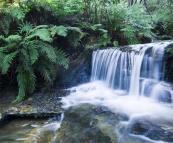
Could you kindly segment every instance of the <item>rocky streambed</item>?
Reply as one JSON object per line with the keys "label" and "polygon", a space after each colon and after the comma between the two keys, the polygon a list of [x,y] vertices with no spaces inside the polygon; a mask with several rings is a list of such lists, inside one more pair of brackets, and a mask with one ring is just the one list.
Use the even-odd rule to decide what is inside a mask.
{"label": "rocky streambed", "polygon": [[2,97],[1,95],[0,104],[0,123],[2,123],[8,120],[8,118],[23,117],[35,117],[33,118],[42,117],[51,117],[55,116],[64,112],[65,111],[61,108],[60,97],[62,96],[66,96],[68,93],[68,91],[64,90],[60,90],[56,91],[44,93],[44,94],[40,92],[41,93],[33,94],[32,96],[20,103],[17,103],[15,104],[11,102],[15,99],[15,93],[13,92],[6,92]]}
{"label": "rocky streambed", "polygon": [[[19,139],[14,142],[19,142],[28,143],[31,141],[36,141],[37,143],[47,141],[51,143],[114,143],[118,142],[121,143],[125,142],[132,143],[153,143],[154,141],[173,142],[173,125],[168,123],[166,124],[161,121],[156,121],[154,122],[151,120],[143,118],[135,119],[132,123],[127,115],[126,115],[110,109],[107,107],[99,105],[86,104],[81,104],[68,108],[65,112],[62,106],[60,98],[69,94],[69,91],[65,90],[60,90],[58,91],[50,92],[43,95],[40,93],[34,95],[30,97],[26,100],[21,103],[16,104],[12,104],[7,101],[13,98],[13,96],[9,96],[8,95],[9,99],[5,98],[7,103],[4,105],[1,98],[1,123],[2,128],[0,127],[1,138],[7,134],[12,135],[9,137],[12,141],[17,136]],[[4,127],[10,130],[16,134],[16,132],[20,132],[20,134],[14,136],[4,130]],[[64,112],[64,118],[61,123],[57,117]],[[10,122],[6,124],[5,121],[11,120],[15,122]],[[34,133],[37,137],[32,136]],[[29,124],[31,128],[27,128]],[[146,137],[142,139],[140,136]],[[27,123],[22,120],[27,120]],[[25,138],[19,138],[20,137],[24,136]],[[17,117],[23,117],[19,119]],[[37,122],[35,118],[38,118]],[[27,133],[24,135],[22,134]]]}
{"label": "rocky streambed", "polygon": [[[8,92],[5,94],[1,93],[0,98],[0,121],[1,125],[0,130],[0,142],[3,137],[7,139],[10,138],[12,141],[7,143],[16,143],[20,142],[27,143],[31,142],[42,143],[105,143],[162,143],[173,142],[173,124],[162,120],[153,120],[148,116],[142,117],[144,116],[136,116],[134,120],[126,114],[115,109],[113,110],[108,106],[104,106],[100,104],[88,104],[91,102],[86,102],[81,96],[85,96],[89,89],[95,91],[95,88],[90,88],[86,90],[82,88],[83,95],[80,92],[80,98],[75,100],[80,100],[84,103],[71,106],[65,110],[62,106],[61,97],[70,95],[69,90],[57,90],[56,88],[47,92],[40,92],[33,95],[20,103],[12,104],[11,101],[15,99],[17,92]],[[62,79],[57,79],[56,87],[62,85],[66,88],[89,82],[91,73],[91,61],[87,61],[79,59],[72,62],[68,71],[58,73]],[[105,101],[104,97],[100,97],[95,99],[98,101]],[[170,101],[171,96],[168,94],[168,100],[164,101],[165,102]],[[18,140],[16,140],[16,133],[18,133]],[[120,95],[120,97],[125,97],[125,95]],[[12,134],[11,138],[7,134]],[[165,87],[165,91],[169,87]],[[74,89],[72,92],[76,92]],[[102,95],[102,92],[98,93]],[[108,96],[106,93],[104,96]],[[35,120],[36,117],[39,120]],[[13,122],[7,122],[11,120]],[[18,117],[23,117],[19,119]]]}

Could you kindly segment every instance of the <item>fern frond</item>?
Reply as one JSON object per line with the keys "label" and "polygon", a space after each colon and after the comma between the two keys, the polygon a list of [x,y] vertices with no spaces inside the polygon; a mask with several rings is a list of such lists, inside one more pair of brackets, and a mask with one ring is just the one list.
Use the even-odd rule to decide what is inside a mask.
{"label": "fern frond", "polygon": [[[0,61],[4,61],[3,60],[6,55],[2,52],[0,52]],[[0,68],[2,71],[2,62],[0,62]],[[0,47],[0,49],[1,49],[1,48]]]}
{"label": "fern frond", "polygon": [[56,60],[57,64],[65,66],[63,67],[66,68],[67,70],[69,61],[66,54],[60,49],[57,49],[56,47],[55,52],[57,57]]}
{"label": "fern frond", "polygon": [[37,26],[31,30],[29,31],[32,32],[33,32],[40,29],[47,29],[48,27],[48,25],[39,25]]}
{"label": "fern frond", "polygon": [[137,38],[135,34],[135,29],[132,27],[128,25],[126,25],[126,27],[120,30],[122,31],[125,38],[128,44],[137,44],[138,42]]}
{"label": "fern frond", "polygon": [[24,12],[23,8],[19,7],[15,7],[11,8],[2,8],[3,13],[10,15],[10,16],[19,20],[23,20],[25,16],[25,10]]}
{"label": "fern frond", "polygon": [[[17,97],[13,102],[13,103],[20,102],[24,99],[26,93],[24,88],[20,86],[19,87],[18,96]],[[20,80],[19,78],[18,80]],[[18,84],[19,84],[19,83],[18,82]]]}
{"label": "fern frond", "polygon": [[25,32],[27,32],[25,33],[31,32],[29,31],[33,29],[33,25],[31,23],[27,22],[23,23],[18,25],[20,26],[17,28],[19,28],[18,32],[21,34]]}
{"label": "fern frond", "polygon": [[26,92],[29,93],[33,93],[34,89],[35,91],[36,82],[35,84],[36,78],[36,77],[32,68],[28,71],[26,71],[27,77],[27,85]]}
{"label": "fern frond", "polygon": [[5,18],[1,19],[0,24],[0,28],[2,31],[2,33],[3,31],[5,35],[8,35],[10,27],[11,19],[12,18],[8,18],[10,17],[4,15],[4,17]]}
{"label": "fern frond", "polygon": [[27,40],[29,40],[35,37],[38,37],[42,40],[47,42],[51,42],[53,40],[50,35],[50,33],[48,29],[39,29],[35,30],[32,34],[31,32],[30,35],[24,38]]}
{"label": "fern frond", "polygon": [[109,44],[111,39],[108,35],[107,33],[106,33],[102,35],[99,40],[99,44],[97,45],[102,46],[107,46],[107,44]]}
{"label": "fern frond", "polygon": [[29,58],[29,53],[26,49],[22,48],[24,49],[21,49],[19,55],[18,60],[23,67],[24,70],[26,71],[30,71],[31,67],[30,56]]}
{"label": "fern frond", "polygon": [[38,59],[39,55],[38,51],[34,45],[31,45],[28,47],[30,60],[31,61],[31,65],[35,63]]}
{"label": "fern frond", "polygon": [[40,41],[37,41],[37,46],[40,51],[45,54],[45,55],[48,59],[49,60],[52,62],[56,62],[56,55],[53,47],[50,45]]}
{"label": "fern frond", "polygon": [[94,31],[100,28],[102,24],[93,24],[95,25],[91,25],[90,28],[91,29]]}
{"label": "fern frond", "polygon": [[7,73],[11,63],[14,58],[17,54],[19,52],[15,52],[11,53],[7,55],[3,58],[2,65],[2,74],[6,74]]}
{"label": "fern frond", "polygon": [[23,65],[19,65],[16,70],[17,74],[18,72],[17,78],[19,89],[18,95],[16,99],[17,100],[12,101],[14,102],[18,102],[22,101],[26,94],[27,93],[33,93],[33,92],[35,89],[35,85],[36,77],[32,68],[30,66],[30,69],[26,71],[23,67]]}
{"label": "fern frond", "polygon": [[12,49],[18,48],[17,47],[15,42],[11,42],[13,43],[8,43],[6,46],[2,47],[0,47],[0,52],[8,52]]}
{"label": "fern frond", "polygon": [[18,95],[16,99],[17,100],[12,101],[14,102],[18,102],[22,101],[26,93],[27,81],[27,76],[28,76],[23,68],[23,66],[21,65],[19,65],[16,70],[17,74],[18,72],[17,79],[19,90]]}
{"label": "fern frond", "polygon": [[22,38],[20,35],[10,35],[9,37],[5,38],[5,41],[9,43],[14,42],[20,41]]}
{"label": "fern frond", "polygon": [[82,30],[78,27],[74,27],[68,26],[67,29],[70,30],[75,31],[81,34],[83,34]]}
{"label": "fern frond", "polygon": [[53,66],[52,65],[49,61],[44,61],[46,62],[40,62],[37,66],[37,68],[38,66],[37,71],[39,71],[46,82],[50,82],[51,84],[52,81],[49,67]]}
{"label": "fern frond", "polygon": [[63,37],[67,36],[67,30],[68,32],[67,27],[61,25],[59,26],[54,26],[55,30],[56,30],[56,34],[60,36],[64,36]]}
{"label": "fern frond", "polygon": [[0,35],[0,40],[5,41],[5,37],[2,35]]}
{"label": "fern frond", "polygon": [[52,83],[52,82],[56,75],[57,70],[56,69],[57,66],[54,64],[52,64],[52,62],[48,60],[45,60],[47,59],[43,56],[42,55],[40,59],[38,60],[41,60],[34,65],[36,67],[36,71],[41,73],[41,74],[43,78],[46,82]]}

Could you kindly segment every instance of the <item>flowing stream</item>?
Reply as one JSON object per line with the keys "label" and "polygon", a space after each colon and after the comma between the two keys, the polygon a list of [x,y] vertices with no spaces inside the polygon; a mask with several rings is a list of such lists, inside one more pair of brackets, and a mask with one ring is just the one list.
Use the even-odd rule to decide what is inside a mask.
{"label": "flowing stream", "polygon": [[64,114],[60,114],[62,115],[52,118],[49,119],[43,118],[36,119],[30,118],[25,119],[27,118],[21,119],[23,118],[17,118],[12,120],[8,122],[8,124],[1,125],[0,136],[0,143],[54,143],[56,138],[58,134],[58,130],[60,127],[61,122],[63,119]]}
{"label": "flowing stream", "polygon": [[[63,108],[67,109],[72,106],[89,103],[89,104],[107,107],[112,112],[125,114],[129,119],[126,121],[120,121],[117,125],[113,126],[115,132],[118,137],[117,143],[163,143],[167,142],[160,139],[154,139],[150,138],[146,135],[138,134],[134,132],[131,132],[132,124],[137,121],[148,121],[158,125],[162,128],[167,129],[171,128],[173,132],[173,95],[172,86],[164,81],[164,63],[163,59],[164,55],[164,50],[171,42],[165,42],[163,43],[159,43],[143,44],[133,45],[127,48],[113,48],[94,51],[92,57],[92,69],[91,80],[90,82],[68,89],[72,92],[68,96],[62,97]],[[63,114],[62,114],[59,121],[42,121],[40,124],[35,121],[20,122],[20,129],[13,128],[13,134],[9,133],[10,128],[6,127],[0,133],[0,142],[6,143],[17,142],[30,143],[28,142],[45,143],[55,143],[58,135],[58,130],[60,127],[61,122],[63,118]]]}
{"label": "flowing stream", "polygon": [[[102,105],[108,107],[112,111],[119,112],[125,114],[129,117],[129,120],[125,122],[120,122],[118,126],[115,126],[115,130],[119,137],[118,143],[130,143],[138,142],[136,143],[144,142],[148,143],[153,142],[164,142],[160,140],[155,141],[144,136],[140,135],[131,134],[128,129],[130,124],[136,120],[143,119],[151,120],[149,121],[160,124],[163,126],[168,128],[173,125],[173,117],[172,90],[170,85],[164,81],[164,75],[163,71],[164,67],[164,63],[163,59],[164,53],[164,49],[171,43],[167,42],[164,43],[157,43],[132,45],[130,48],[126,49],[127,48],[121,49],[117,48],[101,50],[94,51],[92,57],[92,69],[91,82],[69,89],[72,91],[70,95],[62,98],[63,107],[66,108],[77,105],[83,103],[88,103],[96,105]],[[122,126],[128,130],[121,131]]]}

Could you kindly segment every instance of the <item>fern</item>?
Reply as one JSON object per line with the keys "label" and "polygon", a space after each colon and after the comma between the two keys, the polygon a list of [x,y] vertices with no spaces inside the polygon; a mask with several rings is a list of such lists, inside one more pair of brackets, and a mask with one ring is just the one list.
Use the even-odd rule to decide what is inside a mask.
{"label": "fern", "polygon": [[18,43],[16,42],[11,42],[13,43],[8,43],[8,44],[2,47],[0,47],[0,52],[8,52],[13,49],[16,49],[17,48],[16,44]]}
{"label": "fern", "polygon": [[20,23],[18,28],[20,29],[18,31],[20,34],[25,33],[29,33],[31,29],[32,30],[33,29],[33,25],[28,22],[23,23],[22,21],[21,25]]}
{"label": "fern", "polygon": [[14,102],[18,102],[22,101],[25,96],[26,92],[27,84],[27,75],[25,71],[24,71],[22,67],[24,66],[20,65],[17,67],[17,71],[18,73],[17,78],[19,90],[18,95],[16,99],[17,100],[12,101]]}
{"label": "fern", "polygon": [[39,29],[31,30],[33,31],[28,34],[31,34],[24,39],[29,40],[35,37],[39,37],[40,39],[44,41],[51,42],[52,40],[51,35],[50,37],[50,33],[48,29],[42,28],[43,29]]}
{"label": "fern", "polygon": [[60,65],[61,65],[65,66],[63,67],[66,68],[67,70],[69,61],[66,57],[68,56],[60,49],[56,48],[55,50],[56,56],[56,63]]}
{"label": "fern", "polygon": [[12,19],[7,16],[3,15],[5,17],[1,19],[0,24],[0,28],[2,32],[6,35],[8,35],[10,27],[11,20]]}
{"label": "fern", "polygon": [[68,26],[67,29],[70,30],[77,32],[82,35],[84,34],[80,28],[78,27],[74,27]]}
{"label": "fern", "polygon": [[[1,45],[0,50],[0,59],[1,61],[0,66],[1,74],[7,74],[10,70],[10,72],[15,72],[15,75],[17,75],[17,80],[19,89],[17,98],[13,102],[19,102],[23,100],[26,94],[31,93],[35,90],[36,83],[36,79],[35,72],[40,72],[44,80],[48,82],[52,83],[56,75],[57,65],[61,65],[68,69],[68,60],[65,53],[62,50],[55,48],[49,44],[53,39],[51,36],[51,31],[47,25],[39,25],[34,28],[33,25],[27,22],[23,23],[23,21],[19,26],[17,31],[16,31],[15,35],[4,36],[0,35],[0,41]],[[57,35],[62,36],[66,36],[69,29],[67,27],[57,26],[56,29]],[[11,71],[10,67],[15,61],[15,64],[13,66],[16,70]],[[18,20],[23,18],[16,11],[17,18]],[[81,33],[80,29],[76,28],[72,28],[77,31]]]}
{"label": "fern", "polygon": [[135,34],[135,29],[132,27],[127,25],[125,28],[121,29],[122,32],[123,30],[123,34],[128,44],[137,44],[138,42],[137,38]]}
{"label": "fern", "polygon": [[3,13],[4,13],[10,16],[11,17],[16,18],[18,20],[23,20],[25,16],[25,12],[22,7],[12,7],[8,8],[2,8]]}
{"label": "fern", "polygon": [[[6,55],[2,52],[0,52],[0,61],[4,61],[3,60],[5,56]],[[0,68],[2,72],[2,62],[0,62]],[[1,49],[1,48],[0,47],[0,49]]]}
{"label": "fern", "polygon": [[7,55],[3,58],[2,65],[2,74],[6,74],[14,57],[15,57],[18,52],[15,52],[11,53]]}
{"label": "fern", "polygon": [[56,31],[56,34],[60,36],[64,36],[63,37],[67,36],[67,30],[68,32],[67,28],[61,25],[60,26],[56,26],[54,27]]}
{"label": "fern", "polygon": [[102,46],[107,46],[107,44],[109,44],[111,39],[107,34],[106,32],[105,34],[103,34],[99,40],[99,44],[97,45]]}
{"label": "fern", "polygon": [[33,46],[28,48],[29,52],[30,62],[31,60],[31,65],[35,63],[38,59],[39,58],[39,54],[37,49],[34,45],[30,45]]}
{"label": "fern", "polygon": [[46,43],[39,41],[37,41],[37,46],[40,51],[41,52],[45,54],[45,55],[48,59],[49,60],[52,62],[56,62],[56,55],[53,47]]}
{"label": "fern", "polygon": [[48,29],[39,29],[35,31],[34,35],[39,37],[40,39],[44,41],[51,42],[52,40],[51,36],[50,38],[50,33]]}
{"label": "fern", "polygon": [[5,38],[5,41],[9,43],[14,42],[20,41],[22,38],[20,35],[10,35],[9,37]]}
{"label": "fern", "polygon": [[44,57],[42,57],[40,62],[38,62],[40,63],[35,65],[37,66],[36,70],[40,72],[45,81],[50,82],[48,83],[52,83],[53,76],[55,76],[55,71],[52,69],[54,69],[54,65],[51,64],[51,62],[46,60],[46,62]]}
{"label": "fern", "polygon": [[[152,38],[154,36],[156,36],[151,32],[152,26],[152,22],[149,16],[144,13],[142,5],[138,4],[135,4],[129,8],[126,13],[126,21],[127,21],[124,27],[121,31],[123,31],[124,35],[124,36],[128,42],[128,44],[131,44],[138,43],[139,38],[145,37]],[[138,39],[138,37],[136,36],[140,35]]]}

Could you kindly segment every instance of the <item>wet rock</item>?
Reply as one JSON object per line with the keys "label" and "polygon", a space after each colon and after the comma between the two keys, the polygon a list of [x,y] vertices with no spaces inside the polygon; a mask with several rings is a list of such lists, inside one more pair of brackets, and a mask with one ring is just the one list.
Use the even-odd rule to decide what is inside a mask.
{"label": "wet rock", "polygon": [[71,143],[75,142],[76,143],[113,143],[117,141],[117,136],[115,132],[115,127],[119,122],[122,118],[119,114],[111,112],[110,110],[103,106],[98,106],[87,104],[84,104],[69,108],[65,113],[65,117],[61,124],[60,131],[59,129],[59,134],[56,140],[57,143],[62,142],[66,142]]}
{"label": "wet rock", "polygon": [[69,64],[69,68],[67,70],[63,69],[61,70],[57,73],[57,77],[54,83],[54,84],[57,88],[61,87],[62,88],[68,88],[74,86],[76,86],[80,84],[86,83],[90,81],[91,73],[92,54],[92,52],[94,50],[89,50],[87,51],[86,51],[82,54],[76,59],[71,61]]}
{"label": "wet rock", "polygon": [[1,108],[0,115],[0,123],[2,123],[6,121],[10,118],[21,117],[35,117],[33,118],[42,117],[50,117],[55,116],[65,111],[61,108],[60,97],[68,94],[69,93],[64,90],[65,91],[60,90],[62,91],[56,90],[58,91],[50,91],[46,93],[38,93],[33,95],[29,98],[20,103],[14,104],[11,103],[11,100],[5,103],[7,104],[1,104],[1,102],[3,103],[4,100],[7,101],[5,97],[5,99],[1,98],[0,107]]}
{"label": "wet rock", "polygon": [[133,123],[131,130],[131,133],[138,135],[143,135],[153,140],[158,140],[156,141],[161,140],[167,142],[173,142],[173,127],[165,128],[165,125],[161,125],[150,122],[152,121],[144,120],[140,120]]}

